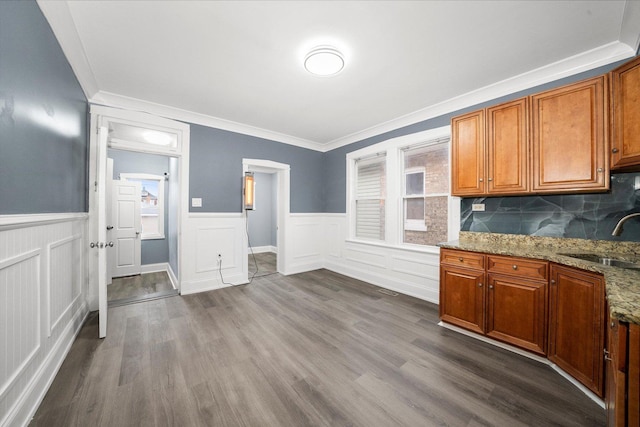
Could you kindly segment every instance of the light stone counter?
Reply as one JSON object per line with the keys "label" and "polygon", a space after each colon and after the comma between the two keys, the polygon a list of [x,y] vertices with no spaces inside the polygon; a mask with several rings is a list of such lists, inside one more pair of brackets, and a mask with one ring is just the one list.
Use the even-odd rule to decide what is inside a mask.
{"label": "light stone counter", "polygon": [[594,272],[600,273],[604,276],[606,292],[611,317],[624,321],[640,325],[640,270],[625,269],[603,265],[562,255],[569,253],[591,253],[603,256],[634,262],[640,262],[640,243],[630,242],[560,238],[488,233],[469,232],[461,231],[459,240],[439,244],[440,247],[461,250],[545,260],[560,264]]}

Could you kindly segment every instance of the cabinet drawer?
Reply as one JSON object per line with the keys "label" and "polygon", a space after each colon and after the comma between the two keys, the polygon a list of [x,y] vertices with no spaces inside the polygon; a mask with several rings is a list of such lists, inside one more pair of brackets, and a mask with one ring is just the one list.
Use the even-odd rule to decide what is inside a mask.
{"label": "cabinet drawer", "polygon": [[441,263],[443,264],[483,270],[484,268],[484,255],[470,252],[446,249],[441,249]]}
{"label": "cabinet drawer", "polygon": [[488,256],[487,271],[494,273],[510,274],[528,278],[535,280],[542,280],[546,281],[548,277],[548,263],[544,261],[539,261],[512,257],[496,256]]}

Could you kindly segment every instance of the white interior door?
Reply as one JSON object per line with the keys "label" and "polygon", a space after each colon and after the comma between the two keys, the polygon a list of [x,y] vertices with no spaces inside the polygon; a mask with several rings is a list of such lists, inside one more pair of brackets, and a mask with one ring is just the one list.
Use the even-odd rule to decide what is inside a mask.
{"label": "white interior door", "polygon": [[[112,201],[113,197],[113,179],[114,162],[112,158],[107,158],[106,179],[105,183],[106,187],[106,242],[113,242],[114,237],[113,228],[113,214],[112,210],[113,205]],[[106,249],[107,251],[107,285],[112,284],[112,280],[114,267],[115,253],[115,249],[113,245],[107,245]]]}
{"label": "white interior door", "polygon": [[97,201],[97,220],[95,223],[98,231],[94,234],[97,238],[97,242],[91,243],[97,248],[98,254],[98,295],[99,317],[99,338],[105,338],[107,330],[107,313],[108,309],[107,300],[107,278],[106,223],[106,182],[107,156],[107,145],[108,131],[107,127],[101,126],[99,130],[97,153],[96,183]]}
{"label": "white interior door", "polygon": [[112,189],[113,193],[113,225],[114,247],[115,251],[114,256],[113,277],[118,277],[141,274],[141,233],[142,232],[140,211],[141,207],[141,182],[132,181],[114,180]]}

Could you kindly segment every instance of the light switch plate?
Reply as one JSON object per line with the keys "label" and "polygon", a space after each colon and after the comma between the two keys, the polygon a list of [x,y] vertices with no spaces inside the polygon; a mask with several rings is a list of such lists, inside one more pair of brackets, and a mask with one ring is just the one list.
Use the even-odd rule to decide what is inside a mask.
{"label": "light switch plate", "polygon": [[192,207],[202,207],[202,198],[192,198]]}
{"label": "light switch plate", "polygon": [[472,211],[475,212],[484,212],[485,210],[485,204],[472,204]]}

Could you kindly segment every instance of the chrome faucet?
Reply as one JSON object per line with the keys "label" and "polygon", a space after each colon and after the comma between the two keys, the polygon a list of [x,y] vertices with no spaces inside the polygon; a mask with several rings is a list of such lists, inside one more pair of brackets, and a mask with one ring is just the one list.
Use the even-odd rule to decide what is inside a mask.
{"label": "chrome faucet", "polygon": [[623,230],[623,224],[629,219],[633,217],[640,216],[640,212],[636,213],[628,214],[619,220],[612,233],[612,236],[619,236]]}

